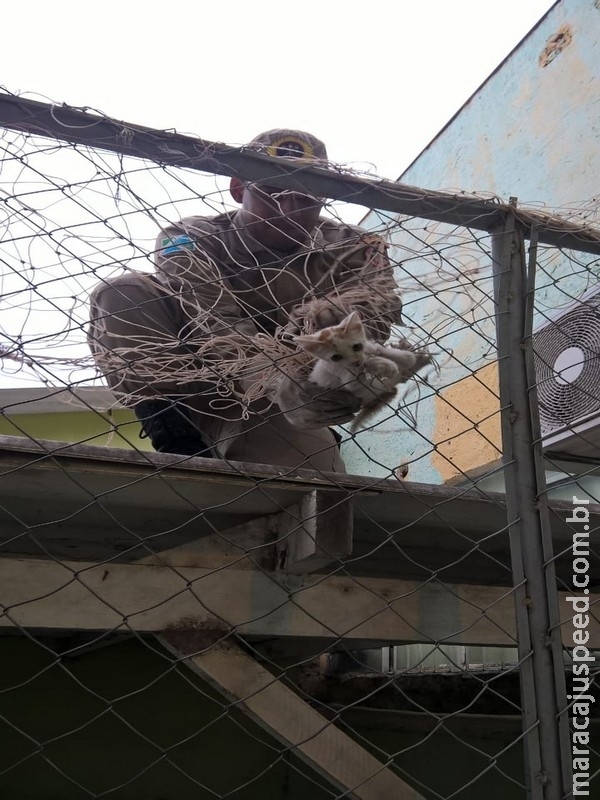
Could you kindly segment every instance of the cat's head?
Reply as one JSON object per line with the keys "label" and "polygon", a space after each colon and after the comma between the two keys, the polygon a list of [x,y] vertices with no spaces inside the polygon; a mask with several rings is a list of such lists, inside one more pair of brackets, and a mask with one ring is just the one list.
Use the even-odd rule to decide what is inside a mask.
{"label": "cat's head", "polygon": [[327,327],[313,334],[301,335],[294,337],[295,342],[312,356],[344,366],[354,368],[362,366],[364,362],[364,351],[366,340],[365,330],[358,312],[352,312],[337,325]]}

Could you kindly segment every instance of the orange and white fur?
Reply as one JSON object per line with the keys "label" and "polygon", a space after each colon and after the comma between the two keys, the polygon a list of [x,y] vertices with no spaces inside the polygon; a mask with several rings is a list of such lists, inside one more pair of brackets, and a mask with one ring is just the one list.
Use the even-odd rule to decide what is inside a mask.
{"label": "orange and white fur", "polygon": [[362,408],[350,426],[353,431],[396,396],[398,384],[404,383],[432,359],[427,353],[381,344],[368,339],[359,314],[353,311],[339,324],[325,328],[313,334],[294,336],[295,342],[316,359],[308,379],[324,389],[344,388],[362,401]]}

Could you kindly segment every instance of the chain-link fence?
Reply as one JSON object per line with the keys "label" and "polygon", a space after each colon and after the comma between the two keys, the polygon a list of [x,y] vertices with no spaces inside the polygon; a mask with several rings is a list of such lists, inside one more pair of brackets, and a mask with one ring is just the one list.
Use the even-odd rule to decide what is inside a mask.
{"label": "chain-link fence", "polygon": [[[588,220],[556,216],[483,197],[426,191],[339,169],[301,132],[280,132],[251,146],[233,147],[117,122],[91,112],[1,95],[2,268],[0,475],[2,647],[0,787],[9,798],[461,798],[561,798],[598,793],[598,579],[600,382],[598,374],[600,234]],[[360,223],[355,204],[374,209]]]}

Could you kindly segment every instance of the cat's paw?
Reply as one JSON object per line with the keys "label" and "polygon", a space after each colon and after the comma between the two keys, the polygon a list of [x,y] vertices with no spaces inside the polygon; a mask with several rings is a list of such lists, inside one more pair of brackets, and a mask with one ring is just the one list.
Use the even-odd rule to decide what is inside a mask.
{"label": "cat's paw", "polygon": [[413,368],[413,372],[417,372],[425,366],[432,364],[436,364],[431,354],[426,351],[418,351],[414,353],[415,357],[415,364]]}
{"label": "cat's paw", "polygon": [[401,375],[400,382],[405,382],[411,378],[424,367],[433,363],[433,359],[428,351],[415,349],[407,340],[401,340],[398,342],[389,346],[390,356],[398,365]]}
{"label": "cat's paw", "polygon": [[399,376],[399,371],[397,365],[390,359],[383,357],[374,357],[369,359],[365,362],[364,369],[369,376],[382,381],[388,382],[396,380]]}

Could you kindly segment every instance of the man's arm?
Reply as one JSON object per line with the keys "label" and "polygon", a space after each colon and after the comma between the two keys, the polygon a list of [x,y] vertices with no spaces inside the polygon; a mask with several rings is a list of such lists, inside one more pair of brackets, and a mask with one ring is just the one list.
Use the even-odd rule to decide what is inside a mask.
{"label": "man's arm", "polygon": [[230,331],[232,327],[249,336],[256,332],[255,326],[244,316],[240,307],[236,302],[229,282],[223,275],[215,257],[213,242],[219,234],[212,229],[210,221],[192,217],[189,223],[186,219],[175,225],[165,227],[158,235],[154,257],[157,273],[167,289],[176,294],[181,304],[183,315],[189,319],[189,328],[199,335],[216,335]]}
{"label": "man's arm", "polygon": [[277,399],[278,405],[288,421],[295,427],[307,430],[345,424],[351,421],[356,413],[360,410],[361,402],[357,397],[350,392],[343,389],[334,389],[326,390],[309,381],[301,381],[290,378],[284,378],[280,386]]}
{"label": "man's arm", "polygon": [[[198,230],[198,226],[180,224],[163,229],[158,239],[155,258],[157,270],[171,289],[177,293],[182,307],[194,331],[192,338],[197,341],[234,332],[250,338],[257,331],[252,321],[244,316],[228,282],[222,275],[207,243],[215,236],[211,231]],[[320,305],[293,309],[298,323],[303,313],[314,314],[313,325],[323,327],[341,319],[354,307],[360,311],[372,335],[385,340],[389,334],[390,321],[380,311],[388,306],[399,307],[398,298],[391,293],[395,286],[387,258],[381,263],[380,259],[385,250],[373,241],[357,241],[355,237],[351,244],[346,243],[336,251],[335,272],[340,281],[334,292],[315,301]],[[276,401],[290,423],[303,429],[314,429],[348,422],[359,409],[360,403],[351,392],[341,389],[326,391],[307,381],[286,378],[281,381]],[[207,359],[217,368],[218,358],[226,357],[226,351],[220,350]],[[206,394],[208,413],[213,398],[209,390]]]}
{"label": "man's arm", "polygon": [[309,331],[318,330],[338,323],[352,311],[358,310],[371,338],[379,342],[385,342],[390,334],[391,325],[401,325],[401,301],[384,241],[378,236],[355,227],[343,226],[349,237],[328,250],[335,258],[331,276],[332,288],[315,292],[315,296],[291,311],[289,329]]}
{"label": "man's arm", "polygon": [[[154,256],[157,274],[167,293],[175,300],[180,312],[177,324],[181,347],[189,353],[190,382],[200,390],[195,394],[197,407],[208,415],[237,420],[243,413],[240,403],[243,392],[229,393],[230,380],[227,364],[231,365],[256,332],[256,328],[237,303],[229,282],[223,274],[217,261],[214,244],[218,236],[209,219],[192,218],[164,228],[158,235]],[[197,376],[200,368],[207,377],[199,381]],[[178,381],[185,377],[179,370]]]}
{"label": "man's arm", "polygon": [[[371,338],[382,343],[388,339],[392,325],[401,323],[401,302],[385,244],[380,237],[360,230],[346,228],[354,233],[352,240],[342,242],[337,250],[333,272],[334,289],[317,295],[291,311],[287,332],[312,332],[338,323],[354,309],[359,312]],[[279,390],[278,403],[290,423],[301,428],[310,429],[349,422],[362,405],[350,391],[342,389],[325,391],[309,381],[285,379]]]}

